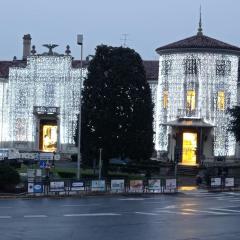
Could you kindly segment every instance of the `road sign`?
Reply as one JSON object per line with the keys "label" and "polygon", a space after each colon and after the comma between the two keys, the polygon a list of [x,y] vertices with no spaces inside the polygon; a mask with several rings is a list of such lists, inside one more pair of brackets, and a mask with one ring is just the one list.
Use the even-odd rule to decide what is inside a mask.
{"label": "road sign", "polygon": [[42,160],[40,160],[39,164],[40,168],[44,168],[42,169],[46,168],[47,164],[46,161]]}

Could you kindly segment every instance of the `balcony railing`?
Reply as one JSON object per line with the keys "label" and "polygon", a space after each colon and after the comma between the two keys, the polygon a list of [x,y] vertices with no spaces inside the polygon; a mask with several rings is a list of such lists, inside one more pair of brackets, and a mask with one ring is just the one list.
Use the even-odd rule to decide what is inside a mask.
{"label": "balcony railing", "polygon": [[202,118],[201,109],[178,109],[178,118],[195,118],[199,119]]}

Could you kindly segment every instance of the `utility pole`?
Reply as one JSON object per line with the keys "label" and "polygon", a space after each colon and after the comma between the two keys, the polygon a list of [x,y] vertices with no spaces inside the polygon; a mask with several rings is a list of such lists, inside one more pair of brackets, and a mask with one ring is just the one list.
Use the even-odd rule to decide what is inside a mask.
{"label": "utility pole", "polygon": [[83,64],[82,66],[83,54],[83,36],[84,35],[81,34],[77,35],[77,44],[81,46],[81,52],[80,69],[80,79],[81,77],[80,86],[80,90],[79,107],[79,111],[78,128],[78,153],[77,170],[77,178],[79,181],[80,177],[80,173],[81,155],[81,100],[82,82],[82,70]]}

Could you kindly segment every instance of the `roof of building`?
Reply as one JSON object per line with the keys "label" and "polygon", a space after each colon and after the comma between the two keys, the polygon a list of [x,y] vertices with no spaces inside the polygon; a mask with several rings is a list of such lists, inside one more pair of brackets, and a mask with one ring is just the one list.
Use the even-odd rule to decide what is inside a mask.
{"label": "roof of building", "polygon": [[208,51],[233,52],[239,54],[240,54],[240,48],[238,47],[218,40],[199,33],[195,35],[176,42],[171,43],[167,45],[157,48],[156,50],[159,54],[169,52],[178,52],[191,50],[200,51]]}
{"label": "roof of building", "polygon": [[143,61],[143,64],[145,68],[146,73],[146,77],[148,81],[157,81],[158,79],[159,63],[159,61],[155,60],[155,61],[153,60],[149,61],[151,60],[147,60]]}
{"label": "roof of building", "polygon": [[12,61],[0,61],[0,78],[8,78],[9,70],[10,67],[26,67],[26,61],[24,60],[14,60]]}
{"label": "roof of building", "polygon": [[[8,78],[9,70],[10,67],[26,67],[26,61],[22,60],[14,60],[12,61],[0,61],[0,78]],[[144,66],[146,71],[147,80],[150,81],[157,81],[158,77],[158,61],[143,61]],[[80,60],[73,60],[72,65],[73,68],[80,68],[81,62]],[[88,61],[83,61],[83,67],[87,67],[88,63]]]}

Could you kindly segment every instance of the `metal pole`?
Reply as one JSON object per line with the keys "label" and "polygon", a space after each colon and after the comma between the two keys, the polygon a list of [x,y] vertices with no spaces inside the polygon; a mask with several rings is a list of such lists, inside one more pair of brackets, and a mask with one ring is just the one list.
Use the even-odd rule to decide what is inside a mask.
{"label": "metal pole", "polygon": [[81,52],[80,69],[80,79],[81,77],[80,86],[80,92],[79,107],[79,111],[78,128],[78,153],[77,170],[77,179],[80,179],[80,172],[81,156],[81,99],[82,83],[82,70],[83,50],[83,37],[82,35],[78,35],[79,38],[80,36],[81,41],[78,41],[78,44],[81,45]]}
{"label": "metal pole", "polygon": [[102,148],[100,148],[99,151],[99,181],[101,179],[101,175],[102,165]]}

